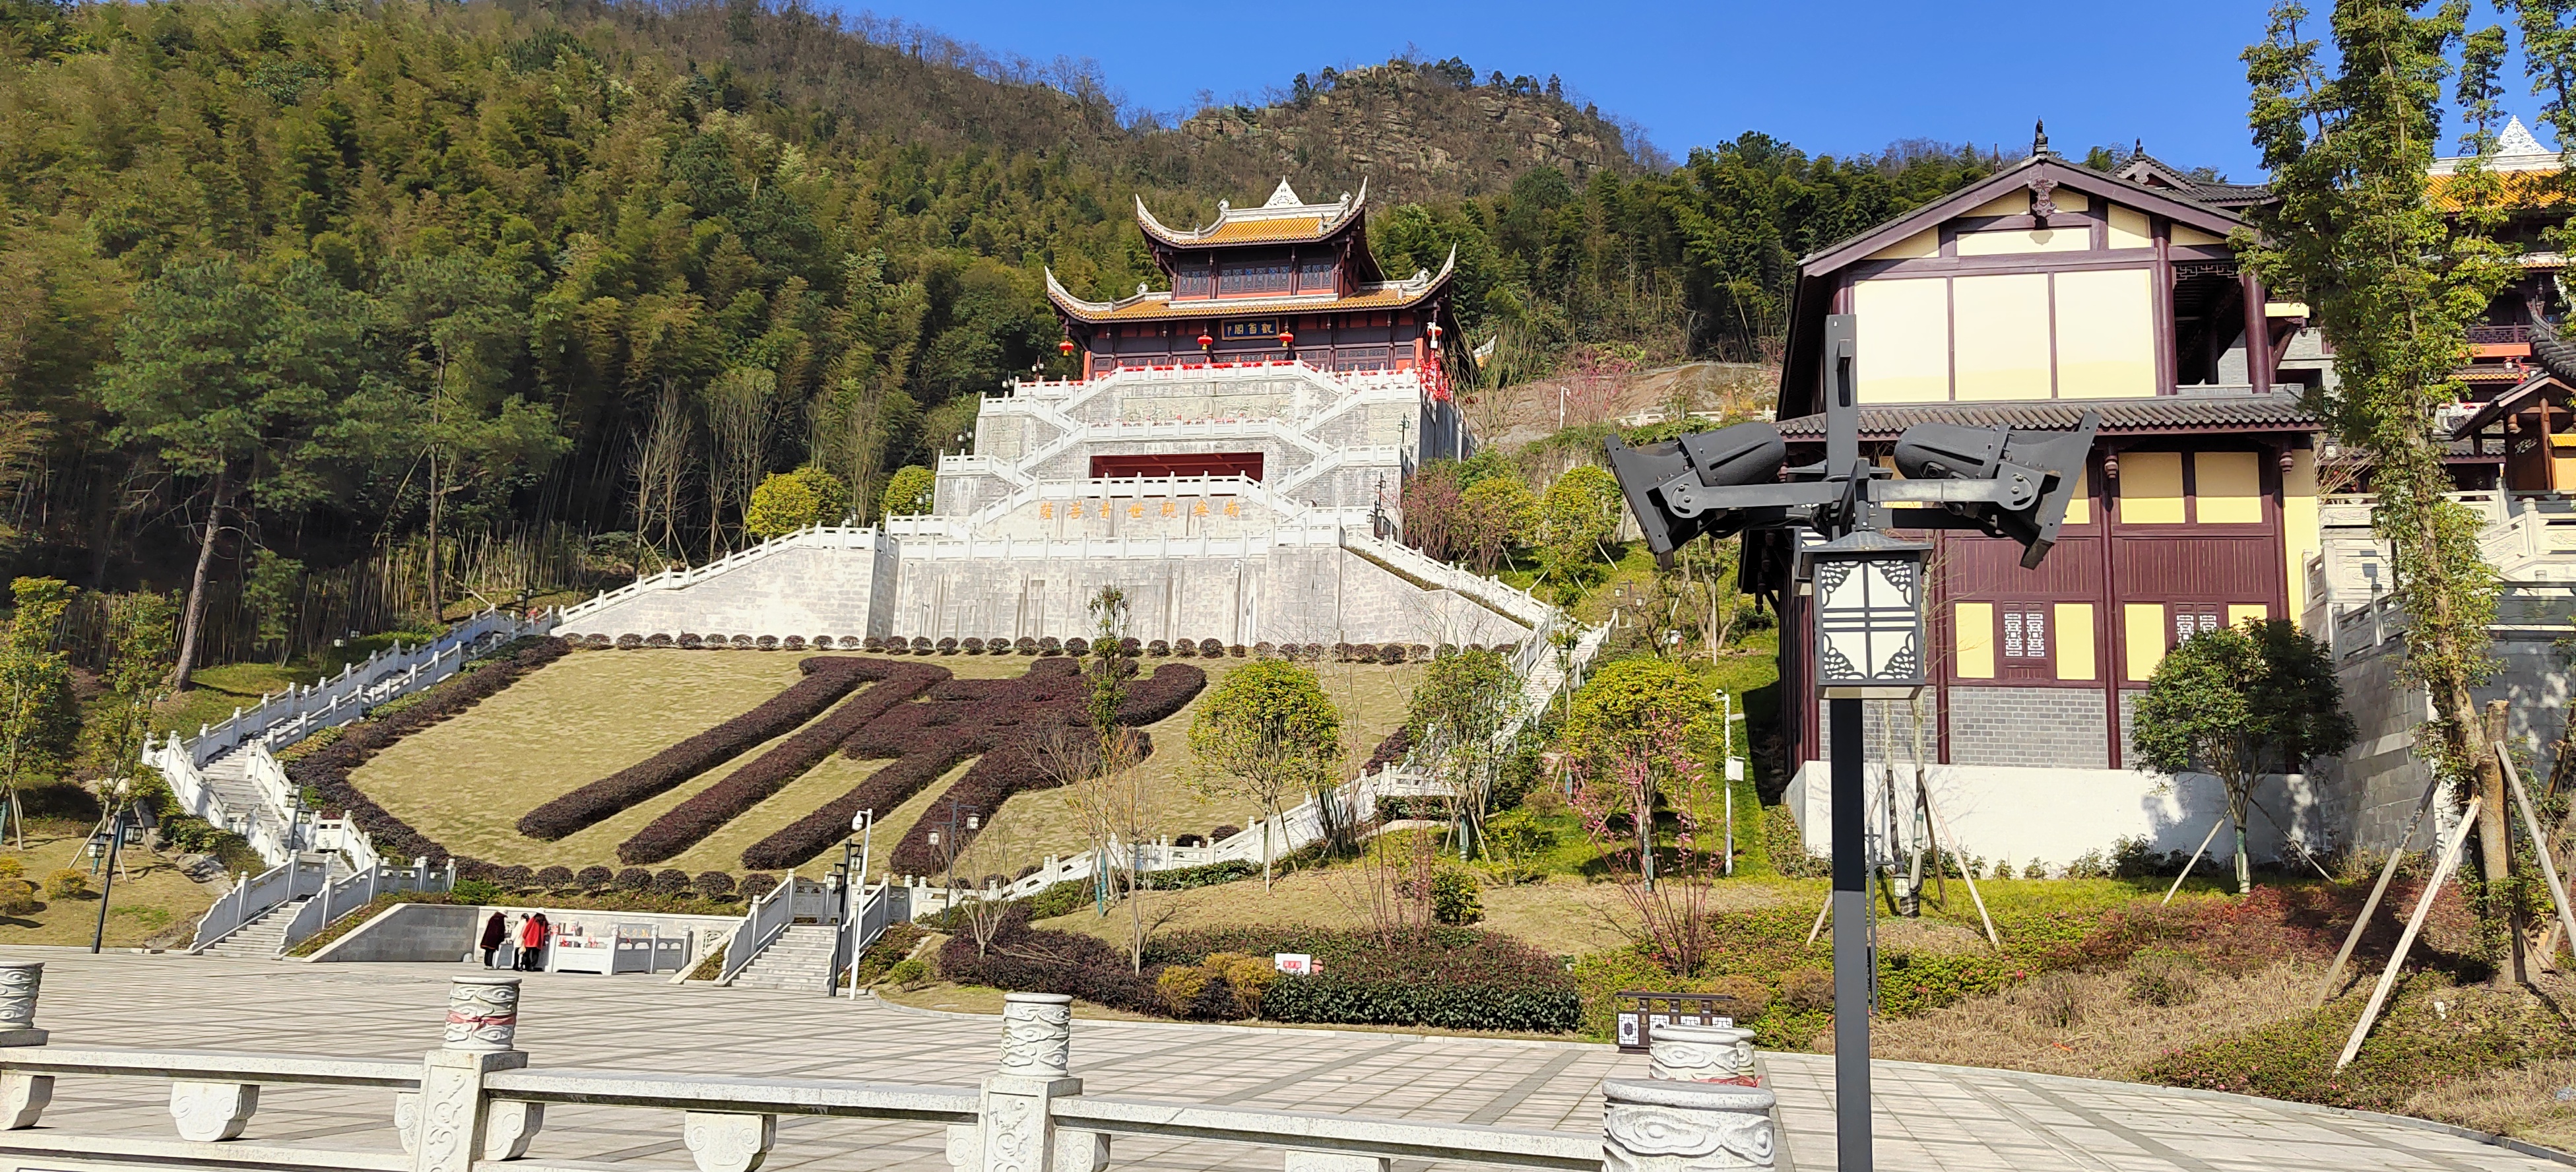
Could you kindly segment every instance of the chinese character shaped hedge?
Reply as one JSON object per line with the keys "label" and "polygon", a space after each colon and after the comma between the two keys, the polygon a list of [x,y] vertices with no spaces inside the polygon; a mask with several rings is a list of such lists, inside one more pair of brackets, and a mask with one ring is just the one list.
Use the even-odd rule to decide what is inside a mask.
{"label": "chinese character shaped hedge", "polygon": [[[677,787],[713,767],[806,722],[872,677],[871,660],[815,657],[799,664],[808,677],[750,711],[684,740],[632,766],[549,801],[519,819],[517,829],[530,837],[549,841],[566,837],[636,804]],[[657,861],[671,856],[629,857],[621,850],[624,862]]]}

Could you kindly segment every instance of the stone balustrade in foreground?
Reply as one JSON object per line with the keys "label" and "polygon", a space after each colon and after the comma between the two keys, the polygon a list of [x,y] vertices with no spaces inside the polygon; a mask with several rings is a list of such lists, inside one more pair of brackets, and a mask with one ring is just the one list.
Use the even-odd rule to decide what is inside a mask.
{"label": "stone balustrade in foreground", "polygon": [[[753,1172],[768,1158],[782,1114],[945,1124],[947,1159],[958,1172],[1105,1172],[1121,1138],[1226,1143],[1269,1153],[1246,1163],[1294,1172],[1386,1172],[1395,1158],[1565,1172],[1714,1172],[1775,1167],[1773,1092],[1751,1085],[1751,1048],[1746,1031],[1675,1032],[1657,1039],[1651,1079],[1609,1079],[1599,1135],[1357,1116],[1298,1113],[1088,1095],[1073,1068],[1070,998],[1017,992],[1006,997],[999,1066],[976,1087],[535,1068],[515,1043],[523,990],[517,976],[477,973],[452,979],[442,1042],[417,1062],[224,1052],[83,1049],[51,1046],[35,1022],[42,963],[0,963],[0,1172],[136,1167],[431,1172],[544,1172],[541,1131],[550,1104],[598,1105],[666,1112],[700,1172]],[[336,1150],[245,1141],[265,1085],[381,1088],[403,1152]],[[83,1134],[41,1122],[58,1080],[70,1077],[166,1080],[175,1139]]]}

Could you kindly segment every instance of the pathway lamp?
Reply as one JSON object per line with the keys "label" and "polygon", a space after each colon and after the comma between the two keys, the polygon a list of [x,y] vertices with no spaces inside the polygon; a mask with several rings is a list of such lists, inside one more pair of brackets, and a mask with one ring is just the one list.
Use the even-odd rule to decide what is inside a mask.
{"label": "pathway lamp", "polygon": [[1837,1156],[1840,1172],[1867,1172],[1875,1167],[1870,1126],[1869,1012],[1875,960],[1869,925],[1863,700],[1911,697],[1925,683],[1925,543],[1891,536],[1889,530],[1970,529],[2020,542],[2024,569],[2036,568],[2051,549],[2098,429],[2098,415],[2088,410],[2073,431],[2045,432],[1926,423],[1909,427],[1893,445],[1894,471],[1861,456],[1855,385],[1856,318],[1830,315],[1823,339],[1824,459],[1791,467],[1783,434],[1769,422],[1753,422],[1631,447],[1615,436],[1604,442],[1609,464],[1651,550],[1663,565],[1688,540],[1759,530],[1784,530],[1797,554],[1793,571],[1812,610],[1810,679],[1828,706],[1832,820]]}

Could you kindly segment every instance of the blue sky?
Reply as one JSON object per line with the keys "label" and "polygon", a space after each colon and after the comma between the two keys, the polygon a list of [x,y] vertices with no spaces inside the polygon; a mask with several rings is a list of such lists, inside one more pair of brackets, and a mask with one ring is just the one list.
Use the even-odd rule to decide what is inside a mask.
{"label": "blue sky", "polygon": [[[1757,129],[1821,154],[1874,150],[1903,137],[2027,145],[2033,119],[2042,116],[2060,153],[2144,139],[2149,152],[2181,166],[2211,165],[2242,181],[2260,172],[2244,127],[2245,87],[2237,53],[2263,31],[2261,0],[2164,0],[2153,4],[1955,5],[1897,2],[1650,3],[1415,0],[1355,4],[1220,0],[1175,5],[1103,0],[879,0],[843,8],[921,24],[1003,56],[1091,58],[1131,103],[1166,112],[1188,109],[1200,92],[1257,99],[1300,72],[1380,61],[1409,47],[1430,59],[1461,56],[1480,73],[1556,75],[1604,110],[1642,123],[1655,143],[1674,156]],[[2528,120],[2528,98],[2509,103]]]}

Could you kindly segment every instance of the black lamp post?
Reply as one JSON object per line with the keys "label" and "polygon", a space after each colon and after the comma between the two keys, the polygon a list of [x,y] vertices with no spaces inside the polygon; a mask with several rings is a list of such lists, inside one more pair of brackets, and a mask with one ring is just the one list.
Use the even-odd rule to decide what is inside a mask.
{"label": "black lamp post", "polygon": [[1870,944],[1863,700],[1911,697],[1924,683],[1925,556],[1929,545],[1889,537],[1882,529],[1972,529],[2021,543],[2024,569],[2035,568],[2053,546],[2099,425],[2090,410],[2072,432],[2042,432],[1923,423],[1906,428],[1891,450],[1900,479],[1860,453],[1855,317],[1829,316],[1823,338],[1824,459],[1790,467],[1784,435],[1770,422],[1754,422],[1632,447],[1613,436],[1605,445],[1611,467],[1653,553],[1667,565],[1678,546],[1704,534],[1719,538],[1757,529],[1797,533],[1794,577],[1811,589],[1814,684],[1827,703],[1831,784],[1838,1167],[1844,1172],[1874,1169],[1869,1096],[1869,994],[1876,967]]}

